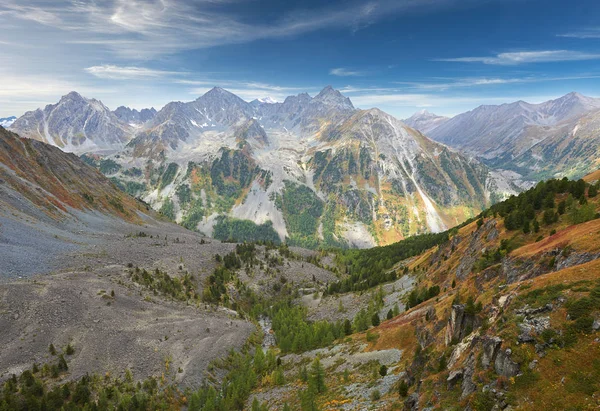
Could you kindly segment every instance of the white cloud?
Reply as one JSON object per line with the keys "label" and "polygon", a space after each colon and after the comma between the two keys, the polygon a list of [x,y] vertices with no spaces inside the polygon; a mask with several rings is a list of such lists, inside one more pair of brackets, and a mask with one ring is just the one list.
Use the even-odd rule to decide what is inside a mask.
{"label": "white cloud", "polygon": [[[131,59],[145,59],[186,50],[206,48],[221,45],[252,42],[259,39],[280,38],[298,35],[324,29],[348,29],[356,31],[388,16],[448,8],[465,2],[477,3],[473,0],[353,0],[339,4],[328,4],[310,9],[295,9],[260,23],[250,23],[236,9],[235,1],[197,0],[117,0],[92,2],[80,0],[4,0],[0,6],[0,15],[8,15],[14,22],[25,21],[30,24],[20,26],[27,30],[38,30],[34,23],[51,28],[63,33],[62,38],[64,42],[93,45],[105,50],[111,50],[121,57]],[[39,46],[43,45],[44,38],[40,38]]]}
{"label": "white cloud", "polygon": [[599,79],[600,75],[577,75],[573,76],[561,76],[553,77],[537,76],[506,78],[471,77],[450,79],[446,78],[438,79],[431,79],[434,81],[424,82],[395,82],[410,89],[428,91],[444,91],[455,88],[464,88],[490,86],[512,84],[536,83],[545,82],[575,80],[594,79]]}
{"label": "white cloud", "polygon": [[559,62],[568,61],[576,61],[600,59],[600,54],[583,52],[568,50],[545,50],[541,51],[508,52],[489,57],[465,57],[438,59],[434,61],[481,63],[491,65],[515,65],[531,63]]}
{"label": "white cloud", "polygon": [[55,103],[64,95],[72,91],[77,91],[88,97],[104,97],[116,94],[118,90],[113,88],[104,86],[100,87],[85,83],[56,77],[51,75],[0,75],[0,117],[4,117],[8,115],[20,115],[24,112]]}
{"label": "white cloud", "polygon": [[0,7],[0,16],[7,16],[11,18],[26,20],[44,25],[53,26],[57,26],[63,23],[59,15],[52,11],[40,7],[30,6],[14,3],[9,0],[7,0],[6,4]]}
{"label": "white cloud", "polygon": [[574,38],[583,39],[596,39],[600,38],[600,26],[595,28],[589,28],[573,32],[563,34],[559,34],[558,37]]}
{"label": "white cloud", "polygon": [[366,74],[365,73],[361,71],[351,70],[344,68],[332,68],[329,73],[331,75],[343,77],[363,76]]}
{"label": "white cloud", "polygon": [[120,80],[129,79],[143,79],[164,77],[174,75],[180,75],[188,73],[169,71],[155,70],[142,67],[128,66],[104,65],[92,66],[84,69],[87,73],[91,74],[99,78],[106,79]]}

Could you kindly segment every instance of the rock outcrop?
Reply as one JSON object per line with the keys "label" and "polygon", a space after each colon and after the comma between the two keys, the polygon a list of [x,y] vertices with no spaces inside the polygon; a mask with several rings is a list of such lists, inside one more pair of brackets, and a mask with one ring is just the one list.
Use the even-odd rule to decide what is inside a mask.
{"label": "rock outcrop", "polygon": [[449,318],[446,330],[445,341],[446,345],[449,345],[453,342],[459,342],[469,335],[478,324],[476,316],[465,312],[465,305],[461,304],[456,305],[452,305],[450,318]]}
{"label": "rock outcrop", "polygon": [[515,376],[519,374],[520,370],[520,365],[511,359],[512,353],[512,349],[508,349],[504,350],[500,350],[497,355],[494,364],[495,370],[497,374],[510,378]]}

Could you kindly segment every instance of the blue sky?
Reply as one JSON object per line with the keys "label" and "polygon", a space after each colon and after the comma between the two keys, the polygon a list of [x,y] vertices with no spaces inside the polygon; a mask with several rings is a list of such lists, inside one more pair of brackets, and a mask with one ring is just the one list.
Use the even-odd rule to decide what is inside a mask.
{"label": "blue sky", "polygon": [[596,0],[346,0],[331,1],[187,0],[4,0],[0,3],[0,117],[18,114],[52,103],[71,90],[99,99],[112,109],[120,105],[158,108],[173,100],[188,101],[196,98],[214,85],[224,87],[248,100],[269,96],[281,102],[287,95],[307,92],[313,95],[329,84],[342,91],[360,108],[378,107],[402,119],[421,109],[450,116],[484,104],[497,104],[519,100],[539,102],[574,91],[594,97],[600,96],[600,3]]}

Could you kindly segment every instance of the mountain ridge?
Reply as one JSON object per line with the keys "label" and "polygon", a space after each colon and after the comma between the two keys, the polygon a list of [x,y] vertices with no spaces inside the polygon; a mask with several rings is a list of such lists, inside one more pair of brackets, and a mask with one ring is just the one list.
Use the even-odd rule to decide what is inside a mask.
{"label": "mountain ridge", "polygon": [[[271,222],[279,237],[294,244],[315,247],[319,244],[346,245],[387,243],[423,231],[440,231],[459,222],[493,202],[519,190],[518,186],[499,173],[491,173],[485,166],[439,144],[379,109],[357,110],[349,99],[328,85],[313,98],[305,93],[287,97],[282,103],[249,103],[224,89],[215,87],[193,101],[169,103],[123,140],[123,147],[102,160],[90,160],[129,193],[138,196],[184,225],[211,235],[220,215],[247,220],[259,225]],[[310,211],[294,208],[285,198],[313,197],[314,208]],[[65,99],[75,99],[88,105],[101,104],[74,94]]]}

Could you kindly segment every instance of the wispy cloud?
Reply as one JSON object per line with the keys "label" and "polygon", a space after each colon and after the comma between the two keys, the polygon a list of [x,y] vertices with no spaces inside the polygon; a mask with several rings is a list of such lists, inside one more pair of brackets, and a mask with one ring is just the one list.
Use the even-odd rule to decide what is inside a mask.
{"label": "wispy cloud", "polygon": [[347,77],[364,76],[366,73],[363,71],[353,70],[345,68],[332,68],[329,72],[330,76],[331,75],[342,77]]}
{"label": "wispy cloud", "polygon": [[329,4],[309,9],[293,9],[276,17],[251,23],[241,14],[236,11],[235,2],[208,0],[185,1],[181,0],[120,0],[88,2],[79,0],[56,0],[50,3],[46,0],[4,0],[0,8],[0,15],[7,15],[16,21],[25,20],[53,28],[64,33],[71,31],[77,32],[77,36],[64,35],[64,42],[93,45],[116,52],[120,57],[131,59],[146,59],[181,51],[229,44],[244,43],[262,39],[289,37],[325,29],[346,29],[356,31],[388,16],[431,10],[436,11],[467,2],[476,4],[476,0],[353,0],[339,4]]}
{"label": "wispy cloud", "polygon": [[28,5],[21,3],[17,3],[7,0],[5,4],[0,7],[0,16],[6,16],[17,19],[26,20],[49,26],[58,26],[64,23],[63,22],[59,15],[53,11],[32,5]]}
{"label": "wispy cloud", "polygon": [[124,80],[129,79],[140,79],[157,78],[176,75],[184,75],[188,73],[183,72],[167,71],[150,69],[142,67],[109,65],[101,65],[99,66],[93,66],[83,69],[88,73],[102,79]]}
{"label": "wispy cloud", "polygon": [[494,56],[486,57],[465,57],[451,58],[435,59],[435,61],[455,62],[476,63],[481,63],[491,65],[514,65],[534,63],[560,62],[590,60],[600,59],[600,54],[568,50],[543,50],[541,51],[533,51],[511,52],[501,53]]}
{"label": "wispy cloud", "polygon": [[574,38],[583,39],[600,39],[600,27],[594,27],[592,28],[588,28],[572,32],[565,33],[563,34],[559,34],[558,37]]}
{"label": "wispy cloud", "polygon": [[461,78],[434,78],[426,82],[397,82],[395,83],[406,87],[409,89],[413,89],[434,92],[444,91],[455,88],[466,88],[492,86],[514,84],[535,83],[574,80],[579,80],[600,79],[600,75],[584,74],[583,75],[546,77],[544,76],[535,76],[504,78],[471,77]]}

